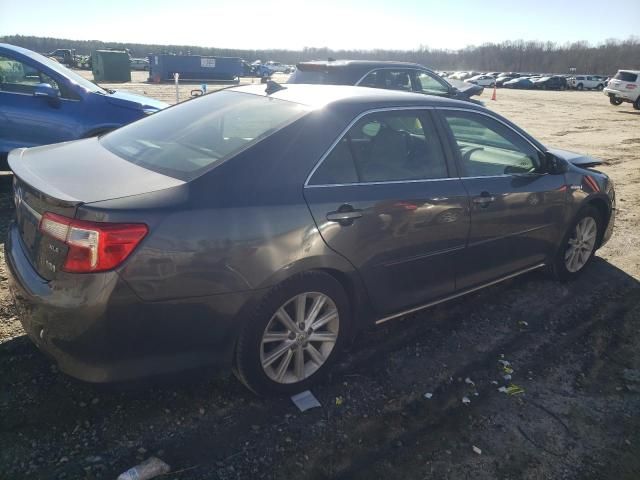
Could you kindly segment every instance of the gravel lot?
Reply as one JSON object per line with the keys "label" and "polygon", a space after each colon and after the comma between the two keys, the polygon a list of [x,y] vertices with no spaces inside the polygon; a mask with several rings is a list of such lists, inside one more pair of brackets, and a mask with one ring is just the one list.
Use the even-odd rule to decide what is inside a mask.
{"label": "gravel lot", "polygon": [[[581,279],[568,285],[554,282],[541,273],[533,273],[362,334],[331,377],[313,390],[323,407],[300,413],[288,398],[256,398],[232,378],[215,379],[205,374],[151,383],[108,387],[85,384],[66,377],[28,341],[15,315],[7,288],[4,267],[0,267],[0,479],[110,479],[153,454],[170,464],[173,472],[160,478],[187,479],[303,478],[308,479],[639,479],[640,475],[640,233],[640,113],[627,104],[614,108],[600,92],[500,91],[497,102],[489,101],[490,90],[483,95],[488,107],[508,116],[546,144],[596,155],[608,162],[602,169],[616,181],[619,206],[615,235]],[[139,92],[170,102],[176,97],[173,85],[145,85],[146,72],[135,72],[133,83],[108,86]],[[0,232],[3,236],[12,215],[9,177],[0,178]],[[510,395],[497,391],[505,383],[500,359],[510,362],[513,380],[525,393]],[[183,99],[194,86],[180,86]]]}

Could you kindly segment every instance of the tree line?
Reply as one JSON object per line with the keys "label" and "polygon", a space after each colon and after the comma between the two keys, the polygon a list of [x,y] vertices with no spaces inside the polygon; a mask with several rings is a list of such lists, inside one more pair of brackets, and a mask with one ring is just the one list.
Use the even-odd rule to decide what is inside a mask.
{"label": "tree line", "polygon": [[327,48],[305,48],[301,50],[268,49],[258,50],[248,50],[180,45],[167,45],[107,42],[92,40],[73,40],[44,37],[12,35],[0,37],[0,42],[8,43],[44,53],[60,48],[75,49],[78,54],[87,55],[94,50],[107,48],[128,49],[134,57],[144,57],[148,55],[165,53],[240,57],[250,62],[257,60],[267,61],[272,60],[292,65],[301,61],[335,59],[389,60],[416,62],[436,70],[462,70],[567,73],[574,67],[577,73],[588,73],[610,75],[622,68],[631,69],[640,69],[640,38],[634,36],[624,40],[609,39],[598,45],[593,45],[583,41],[574,42],[561,45],[551,42],[517,40],[470,46],[457,50],[435,49],[424,46],[414,50],[335,50]]}

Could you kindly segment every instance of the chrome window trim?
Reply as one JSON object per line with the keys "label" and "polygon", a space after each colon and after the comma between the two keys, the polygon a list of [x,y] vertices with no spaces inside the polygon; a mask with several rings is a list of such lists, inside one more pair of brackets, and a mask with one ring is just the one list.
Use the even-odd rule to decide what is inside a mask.
{"label": "chrome window trim", "polygon": [[[500,119],[489,113],[478,110],[468,108],[443,106],[429,106],[386,107],[368,110],[360,114],[353,120],[348,125],[340,134],[318,161],[307,177],[302,188],[320,188],[365,185],[394,184],[428,182],[450,180],[480,179],[513,177],[514,175],[505,174],[499,175],[475,176],[447,177],[435,179],[420,179],[368,182],[361,182],[330,184],[309,185],[309,181],[313,175],[320,166],[346,134],[360,119],[369,114],[393,111],[429,110],[444,111],[459,111],[483,115],[499,123],[524,140],[534,148],[539,154],[544,155],[544,152],[539,149],[533,142],[509,125]],[[544,172],[537,175],[545,175],[548,173]]]}
{"label": "chrome window trim", "polygon": [[[372,109],[363,112],[356,116],[339,135],[317,162],[314,167],[308,175],[302,188],[313,187],[342,186],[352,184],[334,184],[308,185],[312,176],[352,127],[361,119],[367,115],[379,113],[398,111],[410,111],[417,110],[424,111],[433,110],[434,106],[409,106],[405,107],[387,107]],[[354,183],[354,185],[377,184],[395,183],[418,182],[432,180],[438,180],[451,179],[454,177],[447,177],[440,179],[429,179],[407,180],[403,180],[376,182]]]}
{"label": "chrome window trim", "polygon": [[361,182],[331,184],[305,185],[305,188],[318,188],[337,187],[377,185],[395,184],[418,183],[445,181],[459,180],[459,177],[442,177],[444,178],[426,179],[398,180],[383,181]]}
{"label": "chrome window trim", "polygon": [[526,268],[520,270],[484,284],[461,291],[440,299],[412,308],[386,316],[375,321],[376,325],[411,314],[448,301],[477,291],[532,271],[545,267],[547,263],[539,263],[539,264]]}

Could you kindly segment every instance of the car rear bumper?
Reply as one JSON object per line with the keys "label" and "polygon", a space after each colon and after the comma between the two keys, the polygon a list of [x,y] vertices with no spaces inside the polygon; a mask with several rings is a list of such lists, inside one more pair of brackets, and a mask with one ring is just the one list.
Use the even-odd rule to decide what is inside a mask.
{"label": "car rear bumper", "polygon": [[108,382],[129,380],[156,375],[173,373],[193,368],[208,366],[228,367],[231,361],[236,339],[242,325],[240,312],[253,295],[249,292],[158,302],[142,302],[115,271],[96,274],[66,274],[53,281],[47,281],[39,276],[26,256],[16,226],[11,225],[5,245],[5,253],[10,289],[14,297],[19,316],[25,331],[38,348],[55,360],[62,371],[81,380],[92,382]]}
{"label": "car rear bumper", "polygon": [[616,98],[626,102],[634,102],[639,95],[638,91],[634,90],[624,91],[612,89],[608,88],[604,88],[603,93],[608,96]]}

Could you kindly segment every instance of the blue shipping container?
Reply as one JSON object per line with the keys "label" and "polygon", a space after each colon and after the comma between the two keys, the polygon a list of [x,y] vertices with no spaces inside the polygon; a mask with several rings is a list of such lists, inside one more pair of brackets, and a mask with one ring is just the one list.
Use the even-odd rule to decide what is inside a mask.
{"label": "blue shipping container", "polygon": [[174,81],[174,73],[179,73],[179,79],[186,81],[221,80],[233,81],[244,74],[243,60],[238,57],[217,57],[190,55],[181,55],[161,54],[148,56],[150,66],[149,81],[157,83],[168,81]]}

